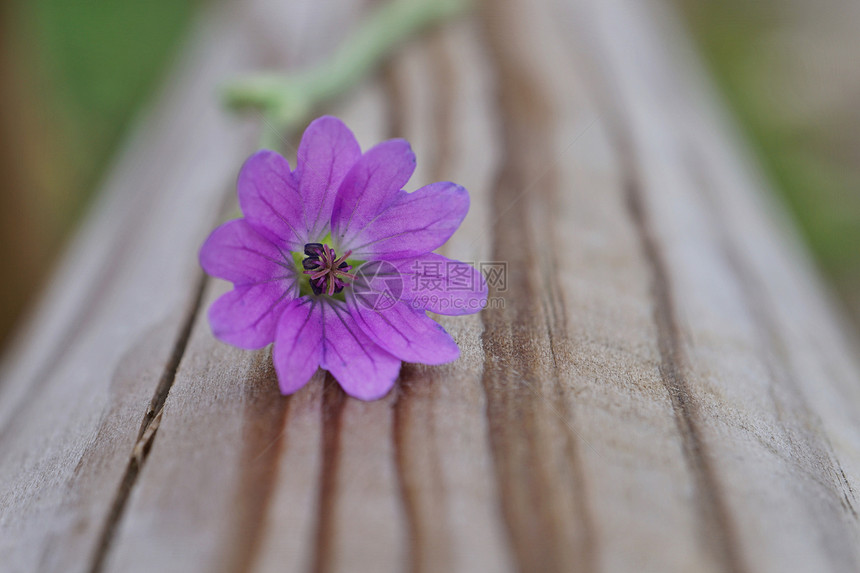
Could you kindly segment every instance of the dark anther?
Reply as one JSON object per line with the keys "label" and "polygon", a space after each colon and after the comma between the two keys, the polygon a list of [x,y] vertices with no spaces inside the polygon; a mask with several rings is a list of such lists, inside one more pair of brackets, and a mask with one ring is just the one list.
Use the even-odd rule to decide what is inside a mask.
{"label": "dark anther", "polygon": [[318,257],[310,257],[303,259],[302,264],[304,270],[309,270],[314,269],[319,266],[320,260]]}
{"label": "dark anther", "polygon": [[319,243],[307,243],[304,248],[304,255],[311,257],[315,257],[317,258],[323,255],[324,251],[323,244]]}

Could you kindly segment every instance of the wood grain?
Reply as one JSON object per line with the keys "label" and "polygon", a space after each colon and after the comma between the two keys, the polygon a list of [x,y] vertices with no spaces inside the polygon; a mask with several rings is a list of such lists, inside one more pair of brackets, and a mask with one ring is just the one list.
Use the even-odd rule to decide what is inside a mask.
{"label": "wood grain", "polygon": [[264,66],[300,66],[326,55],[366,9],[360,2],[308,2],[225,4],[204,18],[175,74],[124,153],[29,325],[19,336],[0,371],[0,569],[11,571],[458,571],[851,572],[860,569],[857,486],[860,475],[860,375],[852,333],[848,333],[780,207],[775,204],[669,8],[658,0],[497,0],[404,46],[383,70],[325,111],[344,118],[365,148],[386,137],[407,137],[420,159],[409,189],[437,180],[455,180],[470,189],[472,208],[462,228],[441,252],[462,261],[506,263],[506,283],[493,285],[490,306],[476,316],[438,318],[461,346],[461,359],[445,366],[405,365],[393,393],[371,404],[351,399],[323,372],[292,397],[279,396],[269,350],[243,352],[213,339],[204,311],[230,285],[201,276],[195,254],[208,231],[234,206],[234,174],[253,146],[253,130],[220,112],[212,95],[217,84],[233,74]]}

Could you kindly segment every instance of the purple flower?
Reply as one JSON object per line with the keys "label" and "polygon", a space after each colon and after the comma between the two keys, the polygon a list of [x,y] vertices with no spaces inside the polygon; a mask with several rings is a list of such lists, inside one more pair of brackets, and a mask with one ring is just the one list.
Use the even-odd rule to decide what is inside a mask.
{"label": "purple flower", "polygon": [[238,196],[244,218],[229,221],[213,231],[200,250],[200,262],[206,273],[232,282],[235,288],[214,302],[208,316],[216,338],[246,349],[258,349],[274,342],[273,359],[282,393],[289,394],[303,387],[319,367],[331,372],[348,394],[367,401],[384,396],[394,384],[402,361],[438,364],[454,361],[460,353],[455,341],[425,312],[454,315],[478,312],[486,303],[487,289],[483,276],[470,265],[430,252],[444,244],[459,226],[469,209],[467,190],[450,182],[435,183],[408,194],[402,189],[414,171],[415,157],[408,143],[401,139],[385,141],[363,153],[351,131],[335,117],[321,117],[310,124],[301,139],[296,170],[277,152],[262,150],[249,157],[238,176]]}

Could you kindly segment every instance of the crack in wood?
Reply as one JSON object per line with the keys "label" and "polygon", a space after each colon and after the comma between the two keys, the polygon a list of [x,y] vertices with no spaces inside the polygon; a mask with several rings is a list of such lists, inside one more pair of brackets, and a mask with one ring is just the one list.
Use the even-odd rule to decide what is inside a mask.
{"label": "crack in wood", "polygon": [[331,374],[326,373],[321,407],[322,447],[322,457],[317,505],[317,518],[312,565],[310,570],[314,573],[327,573],[332,570],[334,554],[332,550],[332,544],[335,533],[336,517],[337,483],[339,475],[342,424],[344,407],[347,399],[345,394]]}
{"label": "crack in wood", "polygon": [[97,542],[89,570],[92,573],[99,573],[103,570],[117,529],[139,475],[145,464],[154,442],[161,419],[165,402],[176,377],[177,372],[191,335],[195,320],[200,310],[207,281],[206,275],[201,272],[194,291],[193,300],[184,317],[180,331],[150,404],[143,417],[137,440],[132,450],[122,479],[112,502]]}
{"label": "crack in wood", "polygon": [[[716,190],[700,151],[695,145],[688,145],[683,157],[692,179],[708,209],[714,215],[709,218],[714,229],[719,248],[739,287],[744,305],[752,320],[761,349],[760,354],[768,375],[768,392],[777,413],[778,427],[789,445],[790,456],[780,456],[805,477],[822,488],[827,495],[834,496],[837,506],[843,508],[845,516],[856,522],[858,514],[852,501],[854,495],[819,416],[811,409],[795,373],[790,364],[791,359],[784,341],[773,304],[749,262],[732,237],[725,221],[729,220],[716,196]],[[824,505],[805,497],[806,506],[811,519],[818,521],[823,531],[830,530],[823,553],[834,559],[834,565],[850,570],[857,570],[857,556],[853,548],[854,540],[845,535],[846,529],[833,527],[839,520],[821,513]],[[809,431],[804,424],[807,419],[815,431]],[[813,467],[808,467],[801,461],[810,459]],[[786,391],[787,396],[782,396],[777,392],[778,388]],[[840,537],[841,545],[833,546]],[[782,414],[787,408],[789,416]]]}
{"label": "crack in wood", "polygon": [[[500,494],[501,509],[519,571],[594,571],[597,567],[594,549],[595,533],[588,508],[578,443],[573,439],[555,352],[566,336],[564,315],[558,312],[556,269],[536,247],[551,243],[553,235],[552,203],[558,187],[558,176],[552,164],[547,172],[547,162],[551,156],[552,110],[549,95],[543,91],[542,84],[508,41],[513,17],[510,3],[484,18],[484,38],[497,80],[497,90],[504,154],[493,188],[493,212],[495,232],[492,240],[493,260],[507,260],[508,280],[505,309],[487,308],[481,314],[485,327],[482,340],[485,356],[483,383],[487,402],[488,436]],[[531,228],[538,209],[544,218],[540,228]],[[518,202],[524,192],[534,192],[530,201]],[[527,184],[538,178],[542,180],[539,189]],[[549,436],[561,435],[560,444]],[[517,203],[516,213],[509,207]]]}
{"label": "crack in wood", "polygon": [[[432,374],[416,365],[404,364],[402,369],[393,410],[392,434],[398,486],[401,495],[406,524],[408,529],[406,570],[415,573],[422,573],[426,571],[450,569],[450,541],[447,537],[447,518],[444,506],[445,495],[444,484],[439,463],[439,452],[435,445],[435,422],[432,410],[436,385]],[[426,463],[416,457],[417,452],[411,447],[416,430],[420,433],[422,440],[427,440]]]}
{"label": "crack in wood", "polygon": [[[651,270],[654,305],[653,314],[658,337],[658,346],[661,359],[660,374],[671,401],[678,430],[682,439],[684,454],[696,484],[697,498],[708,534],[704,537],[716,543],[714,554],[728,572],[739,573],[747,570],[742,558],[735,529],[705,442],[701,434],[698,404],[692,393],[685,373],[686,365],[676,313],[670,276],[665,259],[649,224],[640,183],[629,143],[617,146],[626,178],[624,185],[630,216],[640,239],[642,250]],[[616,132],[615,136],[624,137],[622,133]]]}
{"label": "crack in wood", "polygon": [[576,48],[589,54],[585,71],[591,79],[589,85],[595,104],[603,116],[609,141],[618,158],[622,189],[628,212],[651,276],[651,294],[654,306],[652,314],[657,333],[660,377],[670,399],[686,465],[693,478],[700,515],[701,539],[705,547],[709,547],[716,563],[720,563],[724,571],[732,573],[746,573],[748,569],[743,557],[736,530],[701,430],[699,408],[686,377],[686,362],[681,331],[678,324],[669,269],[649,221],[632,135],[628,130],[631,123],[620,95],[623,90],[614,84],[607,49],[587,22],[578,20],[580,42]]}
{"label": "crack in wood", "polygon": [[290,436],[287,429],[290,407],[294,395],[281,395],[270,351],[261,351],[257,355],[252,374],[246,382],[249,392],[244,406],[243,419],[243,437],[240,478],[233,513],[236,524],[234,541],[227,571],[254,571],[259,554],[258,550],[264,538],[272,498],[277,488],[280,461]]}
{"label": "crack in wood", "polygon": [[[432,570],[449,570],[451,566],[451,541],[448,535],[448,517],[444,502],[445,489],[434,431],[435,416],[434,407],[437,386],[432,371],[412,364],[403,364],[397,386],[397,397],[393,405],[392,436],[396,476],[407,527],[406,570],[416,573]],[[428,173],[431,182],[445,179],[447,166],[450,160],[454,98],[456,88],[451,56],[445,44],[443,32],[436,30],[429,34],[424,44],[428,59],[428,70],[432,80],[425,85],[429,90],[435,123]],[[384,95],[387,100],[388,137],[407,137],[409,106],[405,85],[396,61],[384,65]],[[421,456],[411,448],[416,428],[428,445]]]}

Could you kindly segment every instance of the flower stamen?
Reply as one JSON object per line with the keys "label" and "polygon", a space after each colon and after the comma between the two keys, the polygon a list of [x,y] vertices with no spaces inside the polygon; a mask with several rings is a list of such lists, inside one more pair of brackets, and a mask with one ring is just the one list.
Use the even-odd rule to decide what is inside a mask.
{"label": "flower stamen", "polygon": [[356,275],[349,273],[352,268],[350,264],[345,261],[351,253],[351,249],[338,258],[335,252],[329,245],[320,243],[307,243],[304,249],[306,257],[302,262],[303,273],[309,275],[309,282],[315,295],[325,293],[330,296],[341,292],[348,282],[355,279]]}

